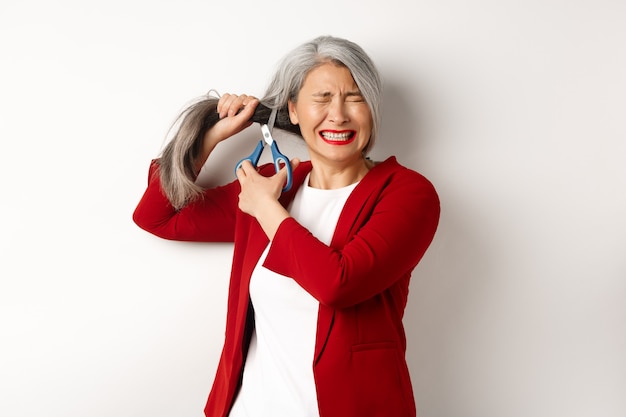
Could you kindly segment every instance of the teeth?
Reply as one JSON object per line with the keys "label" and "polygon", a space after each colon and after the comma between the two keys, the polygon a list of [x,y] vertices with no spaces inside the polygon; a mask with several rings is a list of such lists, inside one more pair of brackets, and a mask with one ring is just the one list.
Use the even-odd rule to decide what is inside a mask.
{"label": "teeth", "polygon": [[321,132],[322,136],[327,139],[332,140],[344,141],[347,140],[352,137],[353,133],[351,132],[334,133],[332,132]]}

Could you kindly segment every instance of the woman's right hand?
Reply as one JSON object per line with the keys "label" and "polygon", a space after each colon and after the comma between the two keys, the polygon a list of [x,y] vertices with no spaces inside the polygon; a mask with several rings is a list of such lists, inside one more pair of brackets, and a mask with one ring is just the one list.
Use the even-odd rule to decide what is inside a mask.
{"label": "woman's right hand", "polygon": [[223,94],[218,101],[217,110],[220,120],[211,128],[206,131],[203,141],[202,151],[196,162],[196,172],[199,172],[208,157],[217,144],[240,132],[252,124],[251,119],[260,100],[253,96],[245,95]]}
{"label": "woman's right hand", "polygon": [[243,95],[225,94],[218,100],[217,110],[220,120],[206,133],[205,142],[207,139],[216,144],[236,134],[253,124],[250,120],[259,102],[257,98],[253,96]]}

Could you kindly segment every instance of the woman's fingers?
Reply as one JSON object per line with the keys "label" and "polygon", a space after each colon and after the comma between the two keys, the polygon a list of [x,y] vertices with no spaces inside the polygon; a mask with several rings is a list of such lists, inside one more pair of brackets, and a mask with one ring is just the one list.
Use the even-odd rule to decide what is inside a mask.
{"label": "woman's fingers", "polygon": [[[256,97],[243,94],[241,95],[229,94],[227,93],[222,96],[218,102],[217,109],[220,119],[227,117],[231,117],[243,113],[247,109],[249,104],[252,104],[259,101]],[[249,111],[249,117],[253,113]]]}
{"label": "woman's fingers", "polygon": [[256,170],[252,164],[248,159],[244,159],[236,171],[236,175],[240,182],[246,179],[248,175],[248,173],[252,171],[256,172]]}
{"label": "woman's fingers", "polygon": [[293,171],[297,168],[301,161],[300,162],[299,158],[294,158],[290,161],[292,170]]}
{"label": "woman's fingers", "polygon": [[[240,181],[248,179],[258,180],[270,182],[277,186],[278,184],[282,190],[282,188],[287,180],[288,172],[286,166],[284,166],[274,175],[270,177],[265,177],[258,173],[257,169],[253,166],[249,160],[244,160],[237,171],[236,175]],[[292,171],[296,169],[300,163],[299,158],[295,158],[290,161]]]}
{"label": "woman's fingers", "polygon": [[212,128],[207,131],[205,139],[208,148],[213,149],[210,147],[238,133],[248,127],[252,124],[251,119],[259,102],[254,96],[242,95],[224,94],[218,101],[217,109],[220,119]]}

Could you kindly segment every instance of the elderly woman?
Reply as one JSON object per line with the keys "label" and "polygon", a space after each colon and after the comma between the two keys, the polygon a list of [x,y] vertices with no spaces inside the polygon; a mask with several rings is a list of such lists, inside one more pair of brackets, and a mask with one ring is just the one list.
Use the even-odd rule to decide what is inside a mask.
{"label": "elderly woman", "polygon": [[[234,246],[224,346],[205,412],[210,417],[270,416],[275,417],[319,416],[323,417],[412,416],[417,414],[405,355],[406,341],[402,321],[412,272],[433,239],[439,220],[439,199],[431,183],[420,174],[400,165],[394,157],[375,163],[366,157],[377,139],[380,121],[381,81],[373,62],[358,45],[341,38],[321,37],[301,45],[284,58],[262,100],[250,96],[225,94],[219,99],[205,98],[183,112],[179,128],[159,159],[151,163],[148,186],[132,217],[138,226],[162,238],[205,242],[232,241]],[[276,173],[273,165],[256,168],[247,160],[238,168],[235,182],[212,189],[202,189],[193,182],[215,146],[256,122],[266,124],[270,110],[277,110],[276,127],[300,134],[307,146],[311,161],[292,160],[293,187],[283,193],[288,171],[284,168]]]}

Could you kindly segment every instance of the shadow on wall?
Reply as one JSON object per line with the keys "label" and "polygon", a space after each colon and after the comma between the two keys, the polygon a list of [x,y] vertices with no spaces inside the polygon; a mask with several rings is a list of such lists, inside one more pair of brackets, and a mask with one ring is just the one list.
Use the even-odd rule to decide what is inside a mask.
{"label": "shadow on wall", "polygon": [[[458,343],[468,331],[468,314],[490,275],[490,266],[488,245],[469,222],[471,216],[457,207],[463,207],[462,196],[451,195],[446,191],[451,189],[441,180],[446,178],[440,175],[438,180],[432,180],[439,194],[441,202],[441,216],[438,230],[432,243],[422,260],[413,273],[408,304],[405,313],[404,322],[407,335],[407,361],[411,371],[418,411],[437,414],[449,399],[441,397],[453,387],[458,361]],[[427,150],[436,148],[433,144],[438,141],[447,140],[439,135],[436,124],[428,116],[429,104],[425,96],[415,96],[413,88],[409,96],[406,89],[392,83],[385,85],[385,96],[383,102],[383,123],[380,139],[372,153],[372,159],[382,160],[391,155],[397,156],[400,163],[419,172],[421,166],[437,166],[432,160],[434,154]]]}
{"label": "shadow on wall", "polygon": [[411,161],[411,156],[418,154],[418,148],[423,139],[427,137],[425,130],[427,126],[420,111],[421,102],[420,97],[408,96],[402,86],[389,82],[385,83],[382,107],[382,122],[377,143],[371,154],[372,159],[383,160],[390,156],[395,155],[401,163],[413,168]]}
{"label": "shadow on wall", "polygon": [[454,215],[460,212],[446,209],[445,205],[454,203],[444,199],[439,228],[433,242],[422,260],[413,272],[408,303],[404,319],[407,337],[407,360],[411,373],[418,410],[437,415],[445,415],[441,407],[447,408],[451,402],[449,396],[456,391],[458,384],[467,382],[457,380],[462,366],[462,358],[458,355],[465,350],[459,345],[472,337],[467,334],[472,331],[472,313],[492,274],[486,246],[465,219]]}

